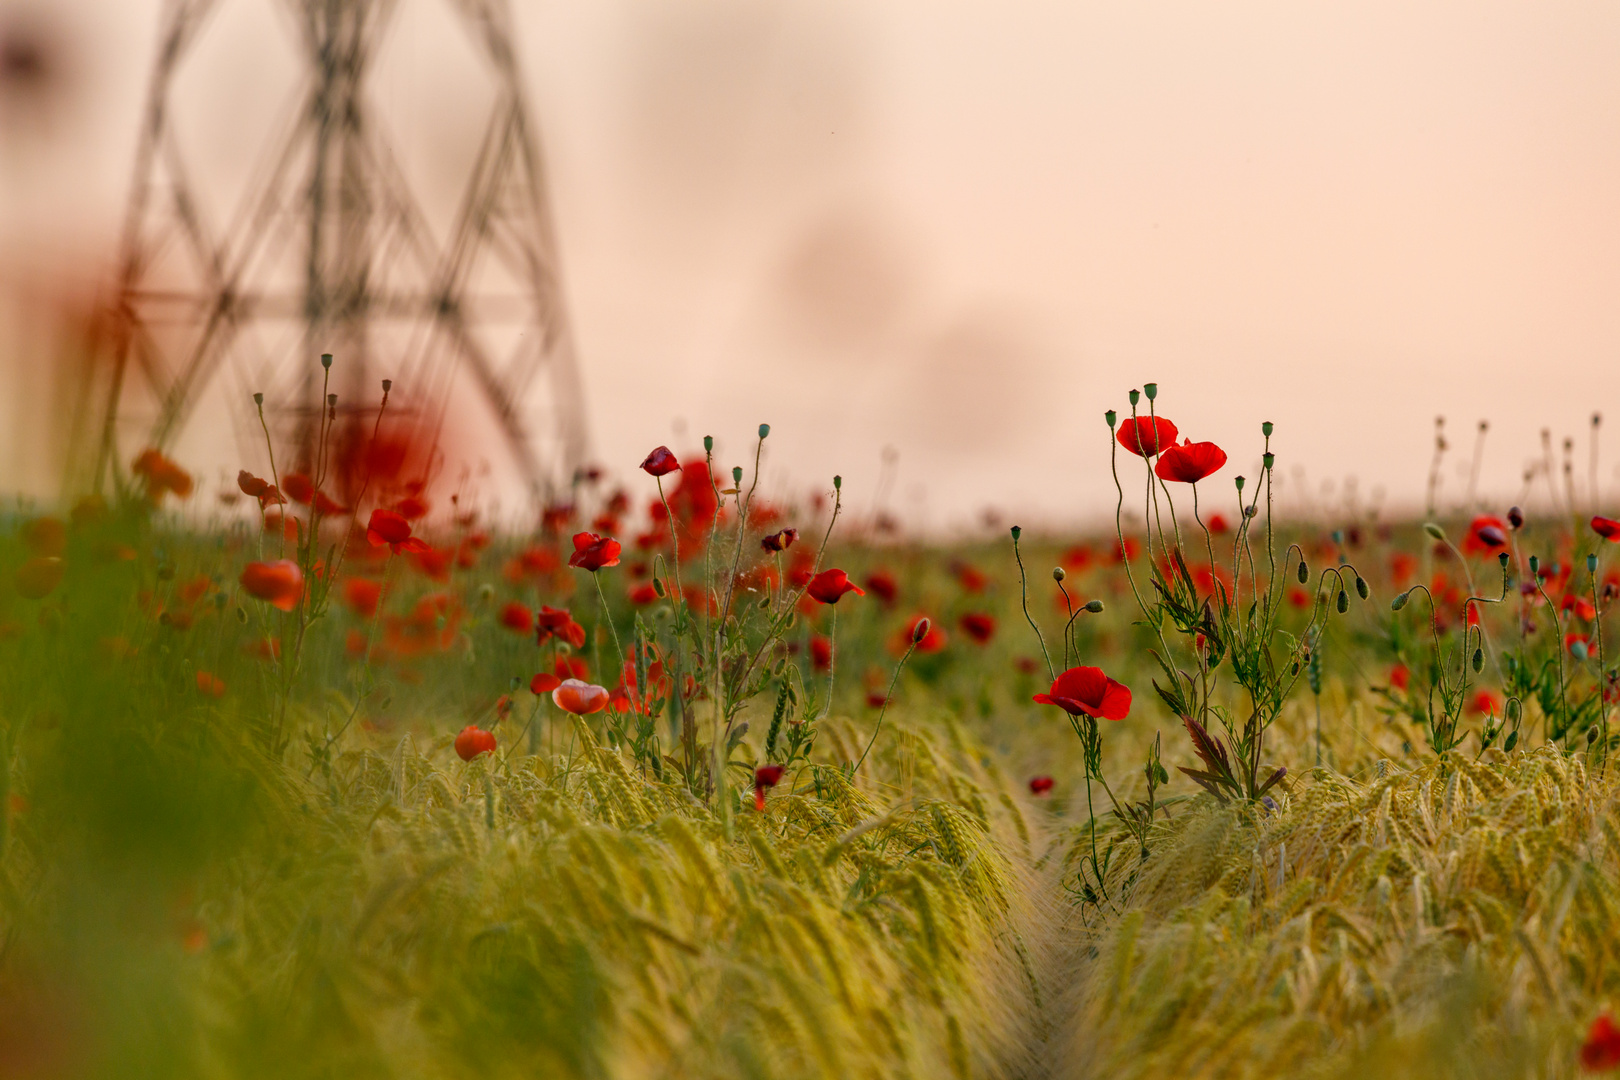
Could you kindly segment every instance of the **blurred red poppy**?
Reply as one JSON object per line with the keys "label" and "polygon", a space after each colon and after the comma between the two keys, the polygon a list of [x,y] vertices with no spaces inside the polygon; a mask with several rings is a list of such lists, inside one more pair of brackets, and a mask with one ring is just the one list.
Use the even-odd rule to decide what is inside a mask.
{"label": "blurred red poppy", "polygon": [[1620,1067],[1620,1027],[1607,1011],[1598,1015],[1590,1026],[1580,1054],[1583,1069],[1590,1071],[1605,1071]]}
{"label": "blurred red poppy", "polygon": [[845,571],[838,569],[829,569],[814,576],[809,582],[807,588],[808,595],[824,604],[836,604],[845,593],[853,592],[859,596],[866,596],[865,591],[850,581]]}
{"label": "blurred red poppy", "polygon": [[1207,523],[1207,526],[1210,532],[1217,535],[1222,535],[1228,531],[1229,525],[1225,516],[1219,513],[1215,513],[1210,516]]}
{"label": "blurred red poppy", "polygon": [[497,747],[497,739],[493,733],[479,728],[475,725],[467,725],[457,736],[454,742],[455,752],[465,761],[470,761],[481,754],[494,752]]}
{"label": "blurred red poppy", "polygon": [[603,568],[618,565],[621,545],[617,540],[588,532],[580,532],[573,536],[574,551],[569,560],[569,566],[584,569],[593,573]]}
{"label": "blurred red poppy", "polygon": [[649,582],[645,582],[631,588],[627,595],[631,603],[637,606],[645,606],[653,604],[659,599],[656,588]]}
{"label": "blurred red poppy", "polygon": [[1173,423],[1162,417],[1139,417],[1125,420],[1120,426],[1116,438],[1122,447],[1140,456],[1148,457],[1168,449],[1174,444],[1178,431]]}
{"label": "blurred red poppy", "polygon": [[898,584],[896,579],[890,571],[880,569],[869,573],[863,581],[868,590],[886,604],[892,604],[896,599],[898,592]]}
{"label": "blurred red poppy", "polygon": [[755,769],[754,786],[756,810],[763,812],[766,804],[765,791],[779,783],[784,772],[784,766],[777,764],[770,764]]}
{"label": "blurred red poppy", "polygon": [[189,498],[195,485],[191,475],[155,448],[148,448],[139,454],[132,466],[132,471],[145,479],[149,497],[156,501],[166,492],[171,492],[181,499]]}
{"label": "blurred red poppy", "polygon": [[1042,775],[1034,777],[1028,783],[1029,790],[1033,795],[1042,796],[1050,792],[1054,785],[1054,779],[1049,776]]}
{"label": "blurred red poppy", "polygon": [[1509,527],[1501,518],[1490,515],[1479,515],[1472,520],[1463,541],[1463,550],[1470,554],[1488,554],[1506,546]]}
{"label": "blurred red poppy", "polygon": [[996,625],[994,617],[986,613],[971,612],[963,615],[959,620],[959,625],[966,635],[980,645],[988,643],[994,636]]}
{"label": "blurred red poppy", "polygon": [[1100,668],[1083,666],[1069,669],[1058,676],[1047,693],[1035,695],[1032,700],[1038,703],[1054,704],[1075,716],[1085,715],[1113,720],[1121,720],[1128,715],[1132,701],[1132,694],[1128,687],[1106,676]]}
{"label": "blurred red poppy", "polygon": [[281,475],[280,489],[294,501],[301,504],[309,504],[313,499],[315,491],[314,485],[309,476],[301,472],[290,472]]}
{"label": "blurred red poppy", "polygon": [[1600,516],[1594,516],[1591,520],[1591,527],[1597,534],[1607,540],[1620,542],[1620,521]]}
{"label": "blurred red poppy", "polygon": [[378,508],[373,510],[367,525],[367,538],[371,545],[377,547],[388,545],[393,553],[406,552],[424,552],[429,550],[429,544],[412,535],[412,528],[409,522],[398,513],[387,509]]}
{"label": "blurred red poppy", "polygon": [[511,601],[503,606],[499,615],[499,621],[502,626],[515,632],[526,634],[532,630],[534,625],[534,614],[528,607],[517,601]]}
{"label": "blurred red poppy", "polygon": [[1177,482],[1196,483],[1224,467],[1228,458],[1223,450],[1212,442],[1195,443],[1184,440],[1181,444],[1166,447],[1155,466],[1155,472],[1161,479]]}
{"label": "blurred red poppy", "polygon": [[585,632],[582,626],[573,620],[568,609],[559,609],[543,605],[536,617],[537,644],[543,645],[554,635],[566,641],[575,648],[583,647],[585,640]]}
{"label": "blurred red poppy", "polygon": [[640,465],[642,470],[655,477],[661,477],[677,470],[681,467],[674,454],[666,446],[659,446],[652,451]]}
{"label": "blurred red poppy", "polygon": [[604,687],[572,678],[562,682],[552,693],[553,701],[559,709],[577,715],[589,715],[599,711],[608,704],[610,692]]}
{"label": "blurred red poppy", "polygon": [[292,611],[303,597],[303,572],[295,561],[282,559],[268,562],[250,562],[240,576],[240,584],[247,593],[257,599],[263,600],[284,611]]}
{"label": "blurred red poppy", "polygon": [[382,585],[378,581],[361,578],[350,578],[344,581],[342,592],[344,602],[358,615],[369,619],[375,614],[381,597]]}
{"label": "blurred red poppy", "polygon": [[64,572],[64,560],[55,556],[37,556],[26,561],[15,571],[13,582],[17,593],[26,599],[35,600],[41,599],[53,592],[60,583]]}
{"label": "blurred red poppy", "polygon": [[1403,664],[1396,663],[1391,669],[1389,675],[1389,680],[1391,687],[1404,692],[1408,689],[1410,681],[1410,670]]}
{"label": "blurred red poppy", "polygon": [[561,679],[552,673],[539,672],[531,680],[529,686],[530,691],[537,696],[549,693],[561,686]]}
{"label": "blurred red poppy", "polygon": [[207,697],[222,698],[226,691],[225,682],[208,671],[198,670],[195,677],[198,691]]}
{"label": "blurred red poppy", "polygon": [[813,666],[817,671],[824,671],[830,667],[832,659],[832,643],[830,639],[824,636],[816,635],[811,638],[810,649]]}
{"label": "blurred red poppy", "polygon": [[1481,689],[1473,697],[1470,702],[1471,710],[1477,714],[1501,715],[1503,710],[1503,702],[1499,695],[1488,689]]}

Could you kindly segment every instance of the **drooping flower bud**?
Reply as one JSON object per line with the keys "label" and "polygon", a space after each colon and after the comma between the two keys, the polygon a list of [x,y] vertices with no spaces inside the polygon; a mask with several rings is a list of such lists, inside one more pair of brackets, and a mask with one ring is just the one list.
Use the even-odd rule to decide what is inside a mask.
{"label": "drooping flower bud", "polygon": [[1104,610],[1104,604],[1102,600],[1098,599],[1093,599],[1084,606],[1084,610],[1093,613],[1099,613]]}
{"label": "drooping flower bud", "polygon": [[1066,574],[1062,566],[1053,567],[1052,574],[1054,581],[1060,583],[1065,580]]}
{"label": "drooping flower bud", "polygon": [[1365,579],[1357,575],[1355,582],[1355,587],[1359,597],[1364,600],[1368,599],[1370,592],[1368,584]]}
{"label": "drooping flower bud", "polygon": [[1517,506],[1512,506],[1508,512],[1507,517],[1509,524],[1516,530],[1523,527],[1525,520],[1524,514],[1521,508]]}
{"label": "drooping flower bud", "polygon": [[1309,574],[1307,563],[1302,559],[1299,563],[1297,569],[1297,578],[1300,583],[1304,584],[1308,582]]}
{"label": "drooping flower bud", "polygon": [[1482,671],[1483,663],[1483,652],[1481,648],[1476,648],[1472,657],[1472,667],[1474,672],[1478,673]]}
{"label": "drooping flower bud", "polygon": [[1410,595],[1409,591],[1398,595],[1392,600],[1391,607],[1391,611],[1400,611],[1407,603]]}
{"label": "drooping flower bud", "polygon": [[1503,745],[1504,751],[1511,753],[1515,747],[1518,740],[1518,731],[1515,730],[1509,733]]}
{"label": "drooping flower bud", "polygon": [[1444,531],[1437,523],[1431,522],[1426,522],[1423,526],[1423,531],[1434,540],[1443,542],[1446,538]]}
{"label": "drooping flower bud", "polygon": [[1343,614],[1347,612],[1349,604],[1347,592],[1342,589],[1338,593],[1336,606],[1338,613]]}

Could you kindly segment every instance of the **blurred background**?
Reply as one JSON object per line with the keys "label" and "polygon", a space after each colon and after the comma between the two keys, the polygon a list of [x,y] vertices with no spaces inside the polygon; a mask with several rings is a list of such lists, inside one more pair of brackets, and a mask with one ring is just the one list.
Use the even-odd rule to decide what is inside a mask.
{"label": "blurred background", "polygon": [[[1299,510],[1357,493],[1362,505],[1422,506],[1438,415],[1447,416],[1452,451],[1442,470],[1442,499],[1462,499],[1478,420],[1490,421],[1478,488],[1502,507],[1523,493],[1525,467],[1569,436],[1582,488],[1591,484],[1591,416],[1620,397],[1620,6],[1596,3],[1048,3],[928,2],[528,0],[515,4],[519,57],[545,156],[592,461],[625,475],[659,442],[684,455],[714,433],[723,465],[742,464],[757,422],[773,424],[766,481],[808,488],[842,472],[855,509],[870,509],[889,461],[888,506],[908,528],[941,531],[1015,521],[1055,524],[1112,512],[1104,409],[1127,409],[1126,390],[1156,379],[1160,409],[1194,439],[1219,441],[1233,459],[1207,498],[1227,499],[1229,476],[1257,468],[1260,421],[1271,419],[1288,497]],[[111,281],[161,10],[159,0],[0,0],[0,490],[54,499],[61,491],[62,338]],[[200,151],[194,182],[219,196],[204,212],[225,216],[290,102],[298,57],[275,0],[221,0],[186,75],[186,125]],[[452,206],[480,134],[465,118],[488,89],[445,0],[402,0],[369,90],[424,205]],[[1620,497],[1620,430],[1594,475],[1608,511]],[[179,459],[201,467],[207,423]]]}

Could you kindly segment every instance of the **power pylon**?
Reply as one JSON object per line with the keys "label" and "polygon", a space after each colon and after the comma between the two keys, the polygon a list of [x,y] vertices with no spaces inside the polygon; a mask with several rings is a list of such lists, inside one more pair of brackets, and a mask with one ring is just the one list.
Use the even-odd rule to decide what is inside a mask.
{"label": "power pylon", "polygon": [[[453,396],[479,400],[488,415],[470,426],[499,434],[519,475],[539,494],[567,482],[583,458],[585,438],[573,341],[562,297],[545,174],[513,50],[513,29],[506,0],[443,0],[468,32],[496,93],[448,234],[435,236],[366,94],[367,75],[399,0],[168,0],[141,128],[134,181],[122,241],[115,303],[104,326],[105,356],[84,378],[73,445],[83,448],[69,479],[101,489],[142,446],[168,447],[180,435],[209,389],[224,390],[239,442],[261,437],[248,395],[263,390],[279,437],[306,443],[322,404],[318,353],[336,353],[340,406],[355,416],[375,409],[383,377],[394,380],[390,411],[397,405],[436,443]],[[225,3],[277,3],[291,24],[302,71],[291,114],[224,228],[207,219],[182,137],[171,117],[175,82],[210,16]]]}

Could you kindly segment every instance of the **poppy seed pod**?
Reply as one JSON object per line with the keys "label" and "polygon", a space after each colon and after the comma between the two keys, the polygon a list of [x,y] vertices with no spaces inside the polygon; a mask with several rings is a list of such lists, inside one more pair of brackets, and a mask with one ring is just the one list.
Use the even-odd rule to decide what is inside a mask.
{"label": "poppy seed pod", "polygon": [[256,405],[262,407],[264,399],[264,396],[262,392],[255,392],[253,395],[253,399]]}
{"label": "poppy seed pod", "polygon": [[381,383],[385,395],[391,392],[392,386],[392,379],[383,379]]}
{"label": "poppy seed pod", "polygon": [[1298,563],[1297,574],[1298,581],[1302,584],[1308,583],[1309,573],[1307,564],[1303,559]]}
{"label": "poppy seed pod", "polygon": [[1347,592],[1341,589],[1337,597],[1336,610],[1341,614],[1346,613],[1349,605]]}
{"label": "poppy seed pod", "polygon": [[1364,600],[1368,599],[1370,592],[1368,584],[1365,579],[1357,575],[1355,582],[1355,587],[1359,597]]}
{"label": "poppy seed pod", "polygon": [[931,628],[931,621],[925,617],[918,620],[912,630],[911,639],[914,646],[920,644],[927,636]]}
{"label": "poppy seed pod", "polygon": [[1157,384],[1153,382],[1143,384],[1143,390],[1145,395],[1150,402],[1155,400],[1157,395]]}
{"label": "poppy seed pod", "polygon": [[1104,603],[1099,599],[1093,599],[1084,606],[1084,610],[1093,613],[1099,613],[1104,610]]}
{"label": "poppy seed pod", "polygon": [[1507,518],[1511,526],[1516,530],[1523,527],[1525,519],[1522,509],[1517,506],[1512,506],[1508,512]]}
{"label": "poppy seed pod", "polygon": [[328,353],[329,354],[321,354],[320,360],[323,368],[330,369],[333,362],[333,355]]}
{"label": "poppy seed pod", "polygon": [[1533,554],[1529,556],[1528,563],[1529,568],[1532,575],[1539,575],[1540,562],[1539,557]]}
{"label": "poppy seed pod", "polygon": [[1139,403],[1140,397],[1139,390],[1133,389],[1129,391],[1129,401],[1133,408]]}
{"label": "poppy seed pod", "polygon": [[712,436],[706,434],[703,438],[704,449],[706,453],[712,453],[714,444],[714,440]]}
{"label": "poppy seed pod", "polygon": [[841,490],[842,482],[841,475],[835,475],[833,479],[833,483],[835,490]]}
{"label": "poppy seed pod", "polygon": [[1274,426],[1272,422],[1266,421],[1262,423],[1261,428],[1263,436],[1269,438],[1272,434],[1274,430]]}
{"label": "poppy seed pod", "polygon": [[1065,578],[1066,576],[1064,569],[1060,566],[1052,568],[1052,576],[1055,582],[1061,583]]}
{"label": "poppy seed pod", "polygon": [[1116,426],[1117,420],[1117,414],[1115,410],[1110,409],[1105,412],[1105,419],[1111,431]]}
{"label": "poppy seed pod", "polygon": [[733,466],[732,473],[733,481],[734,485],[740,485],[743,477],[743,469],[739,466]]}
{"label": "poppy seed pod", "polygon": [[758,435],[761,440],[765,439],[769,434],[771,429],[769,424],[765,423],[761,423],[758,428]]}
{"label": "poppy seed pod", "polygon": [[1274,453],[1268,451],[1263,454],[1263,466],[1267,471],[1273,468],[1275,457]]}
{"label": "poppy seed pod", "polygon": [[1589,574],[1595,573],[1597,566],[1597,557],[1595,553],[1588,553],[1586,561],[1587,569]]}
{"label": "poppy seed pod", "polygon": [[1507,552],[1503,551],[1498,554],[1499,564],[1505,571],[1509,562],[1509,556]]}
{"label": "poppy seed pod", "polygon": [[1234,477],[1235,486],[1238,492],[1241,493],[1246,481],[1245,477],[1241,475]]}
{"label": "poppy seed pod", "polygon": [[1013,525],[1010,529],[1011,538],[1016,542],[1021,537],[1021,527],[1017,525]]}

